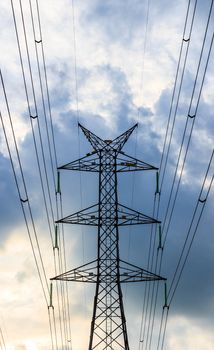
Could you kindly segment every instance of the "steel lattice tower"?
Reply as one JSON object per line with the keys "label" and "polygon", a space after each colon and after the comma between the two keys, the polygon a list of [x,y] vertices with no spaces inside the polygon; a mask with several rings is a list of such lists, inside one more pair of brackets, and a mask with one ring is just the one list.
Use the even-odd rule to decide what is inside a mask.
{"label": "steel lattice tower", "polygon": [[122,350],[120,349],[129,350],[128,338],[123,303],[121,285],[123,283],[160,280],[164,278],[143,269],[120,259],[119,252],[119,227],[127,225],[145,224],[158,223],[158,221],[137,211],[131,209],[123,205],[118,202],[117,187],[117,174],[123,172],[158,169],[149,164],[127,155],[122,150],[124,145],[137,125],[134,126],[113,140],[103,140],[79,124],[80,127],[93,148],[92,152],[81,158],[65,165],[58,169],[63,169],[96,172],[99,174],[99,202],[85,209],[63,218],[56,222],[75,224],[89,225],[98,227],[98,244],[97,259],[93,261],[55,277],[55,280],[88,282],[96,284],[96,290],[94,300],[93,312],[89,344],[89,350],[95,349],[98,350]]}

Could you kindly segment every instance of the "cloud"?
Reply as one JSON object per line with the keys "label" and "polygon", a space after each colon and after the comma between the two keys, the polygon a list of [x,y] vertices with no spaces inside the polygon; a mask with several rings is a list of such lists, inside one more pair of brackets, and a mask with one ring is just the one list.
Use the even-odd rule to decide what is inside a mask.
{"label": "cloud", "polygon": [[1,233],[1,246],[3,249],[5,239],[9,238],[8,237],[8,232],[17,225],[23,220],[20,203],[17,197],[17,191],[15,187],[15,184],[11,167],[9,160],[2,156],[0,156],[0,196],[2,205],[1,207],[0,216],[2,228]]}
{"label": "cloud", "polygon": [[206,330],[201,328],[202,324],[198,323],[197,321],[193,321],[190,319],[186,319],[182,317],[175,317],[177,316],[171,318],[169,327],[168,331],[168,335],[166,339],[166,349],[170,349],[172,348],[176,350],[193,348],[198,350],[202,347],[207,350],[211,350],[213,345],[213,334]]}
{"label": "cloud", "polygon": [[[70,0],[40,2],[40,10],[55,139],[59,166],[86,154],[92,148],[77,127],[77,92],[80,121],[88,128],[102,138],[114,138],[138,121],[139,127],[125,148],[127,153],[154,165],[159,166],[170,105],[187,4],[187,1],[174,2],[167,0],[150,4],[147,32],[147,42],[145,46],[147,4],[141,1],[95,1],[74,2],[75,18],[76,52],[74,52],[74,37],[72,25],[72,8]],[[3,265],[1,308],[12,339],[11,348],[16,350],[50,348],[47,315],[22,217],[3,135],[1,133],[0,179],[1,213],[1,260]],[[214,339],[208,323],[213,323],[213,284],[210,279],[213,262],[212,221],[212,196],[207,203],[203,223],[200,227],[185,271],[176,294],[166,344],[169,349],[201,348],[209,350]],[[0,57],[13,120],[31,204],[48,278],[54,276],[53,259],[45,210],[23,84],[10,6],[1,3],[1,42],[5,53]],[[212,148],[213,120],[213,105],[211,89],[213,78],[213,67],[210,63],[199,108],[180,191],[169,234],[162,273],[170,282],[189,224]],[[199,4],[190,50],[172,142],[161,201],[160,219],[163,220],[175,165],[185,123],[195,76],[195,71],[207,14],[207,6]],[[61,176],[61,185],[63,196],[64,214],[68,215],[98,201],[98,180],[96,175],[65,172]],[[72,346],[81,350],[88,344],[93,301],[94,289],[70,283],[69,288],[69,297],[72,314]],[[119,177],[119,201],[151,216],[155,189],[155,173],[123,174]],[[68,270],[96,257],[97,234],[96,229],[87,230],[67,225],[65,234]],[[151,226],[120,230],[121,256],[145,268],[147,264]],[[44,114],[38,76],[28,2],[23,1],[38,108],[45,155],[49,176],[51,168]],[[141,321],[142,296],[146,286],[129,289],[127,300],[127,315],[132,347],[137,347],[139,325]],[[32,112],[35,112],[20,19],[19,3],[15,2],[16,11]],[[55,184],[50,177],[51,195],[55,207]],[[1,102],[4,119],[8,121],[5,102],[1,93]],[[37,120],[33,120],[37,141],[39,140]],[[41,165],[46,196],[47,188],[42,160]],[[161,309],[163,295],[161,287],[159,303]],[[77,91],[75,72],[75,53],[76,57]],[[54,285],[54,302],[56,305],[56,290]],[[38,141],[39,156],[41,161],[41,149]],[[38,47],[41,64],[41,46]],[[157,337],[157,327],[154,332]]]}

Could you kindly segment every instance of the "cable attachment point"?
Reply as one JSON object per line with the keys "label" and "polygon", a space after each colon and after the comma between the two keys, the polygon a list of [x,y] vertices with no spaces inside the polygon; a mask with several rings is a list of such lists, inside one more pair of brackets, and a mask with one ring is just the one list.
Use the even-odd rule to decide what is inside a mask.
{"label": "cable attachment point", "polygon": [[195,114],[193,115],[188,114],[188,117],[192,119],[193,118],[195,118]]}
{"label": "cable attachment point", "polygon": [[28,200],[28,198],[24,199],[20,197],[20,201],[23,203],[27,202]]}
{"label": "cable attachment point", "polygon": [[42,42],[41,38],[40,40],[36,40],[34,41],[38,44]]}
{"label": "cable attachment point", "polygon": [[183,38],[184,43],[185,42],[187,42],[191,39],[189,38],[187,39]]}
{"label": "cable attachment point", "polygon": [[33,119],[39,118],[38,117],[38,115],[32,116],[33,115],[29,116]]}
{"label": "cable attachment point", "polygon": [[201,203],[205,203],[207,198],[203,199],[199,199],[198,201]]}

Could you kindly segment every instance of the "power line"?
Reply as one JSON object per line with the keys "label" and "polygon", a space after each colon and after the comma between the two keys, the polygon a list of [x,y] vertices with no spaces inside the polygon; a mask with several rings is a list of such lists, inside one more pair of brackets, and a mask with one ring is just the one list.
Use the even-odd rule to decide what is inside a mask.
{"label": "power line", "polygon": [[[193,98],[195,91],[196,84],[199,72],[202,57],[208,28],[209,21],[208,21],[206,29],[203,43],[199,61],[197,69],[197,72],[190,103],[187,119],[184,131],[182,142],[179,153],[179,155],[174,176],[168,204],[167,209],[165,216],[164,222],[163,229],[165,228],[166,218],[168,213],[171,197],[172,199],[172,193],[175,182],[176,176],[178,171],[178,167],[182,151],[185,135],[186,132],[189,119],[192,119],[192,123],[189,135],[187,142],[186,151],[185,149],[184,158],[182,163],[181,170],[179,176],[176,190],[174,198],[172,204],[172,206],[168,223],[165,234],[164,241],[164,245],[166,240],[168,233],[176,201],[184,168],[189,149],[190,143],[197,114],[200,100],[203,87],[210,58],[211,53],[213,45],[214,35],[212,36],[210,44],[209,51],[207,56],[206,63],[199,91],[198,99],[197,100],[193,118],[190,118],[190,116]],[[209,15],[210,17],[212,9],[212,8],[214,0],[212,2]]]}
{"label": "power line", "polygon": [[[41,151],[43,164],[45,177],[47,189],[48,196],[50,205],[52,218],[53,222],[54,222],[53,206],[51,197],[49,180],[46,162],[44,149],[40,124],[40,118],[38,114],[38,109],[36,97],[36,93],[35,89],[31,63],[29,51],[29,47],[27,37],[25,22],[24,17],[22,2],[22,0],[19,0],[20,7],[21,13],[21,18],[24,35],[25,46],[27,55],[27,59],[30,76],[30,80],[32,89],[34,105],[35,110],[37,118],[36,118],[38,126],[39,142],[40,140]],[[39,165],[39,160],[37,157],[38,163]]]}
{"label": "power line", "polygon": [[[180,69],[182,55],[185,35],[187,28],[189,16],[190,6],[190,0],[188,3],[185,20],[180,50],[177,68],[172,97],[168,119],[163,149],[160,165],[159,173],[157,173],[157,180],[159,183],[159,175],[162,169],[163,157],[165,150],[167,138],[170,122],[172,112],[172,108],[175,96],[175,93],[177,85],[178,77]],[[140,339],[145,338],[146,327],[148,310],[149,302],[150,301],[150,309],[147,334],[146,339],[147,340],[142,343],[139,342],[139,348],[141,344],[143,349],[145,344],[147,348],[149,338],[148,336],[150,329],[150,324],[152,308],[154,291],[155,285],[152,286],[152,296],[150,300],[150,284],[147,292],[147,282],[146,284],[146,288],[144,296],[143,308],[141,324],[141,330]],[[148,267],[151,259],[151,265],[153,266],[155,243],[156,232],[154,233],[154,237],[152,240],[153,228],[152,226],[151,231],[149,251],[148,263]],[[161,189],[158,184],[155,195],[154,200],[153,213],[154,215],[157,205],[157,218],[159,213],[160,199]],[[156,307],[158,288],[158,283],[157,288],[155,302],[155,306],[153,314],[151,337],[152,337],[153,328],[154,324],[154,316]],[[195,14],[196,0],[192,17],[189,37],[190,37]],[[182,72],[184,72],[188,50],[188,46],[187,45],[186,53],[183,65]],[[158,250],[158,254],[156,258],[156,269],[157,267],[157,262],[159,254],[159,248]],[[143,338],[142,335],[142,325],[143,327]],[[161,251],[161,256],[163,253],[163,248]],[[149,347],[151,344],[151,338],[150,340]],[[153,239],[153,244],[151,243]]]}
{"label": "power line", "polygon": [[3,350],[7,350],[7,349],[4,336],[1,326],[0,329],[0,341],[1,347]]}
{"label": "power line", "polygon": [[49,230],[51,241],[53,242],[52,232],[51,228],[49,215],[46,197],[41,168],[40,164],[39,157],[36,140],[33,121],[32,118],[33,114],[31,110],[28,91],[27,87],[27,83],[24,69],[24,65],[22,55],[17,25],[15,12],[13,2],[13,0],[11,0],[11,5],[13,20],[16,37],[16,41],[17,43],[20,61],[21,69],[25,92],[28,109],[28,111],[30,122],[32,133],[34,146],[36,157],[40,180],[42,191],[45,207],[46,214]]}
{"label": "power line", "polygon": [[[166,296],[166,300],[167,304],[163,308],[162,316],[161,321],[159,333],[157,350],[159,349],[161,337],[162,335],[161,350],[162,350],[164,344],[166,333],[167,321],[168,319],[169,309],[173,300],[186,264],[194,240],[198,229],[207,200],[213,184],[214,178],[213,173],[209,181],[210,174],[209,174],[213,160],[214,154],[214,149],[210,158],[210,159],[203,181],[199,194],[191,221],[189,227],[184,244],[183,245],[181,252],[170,286],[169,291]],[[164,322],[163,320],[163,316],[166,309],[167,311],[166,317]],[[192,231],[193,231],[191,239],[190,240],[190,236]],[[164,323],[164,330],[163,329],[163,321]],[[187,248],[187,246],[189,240],[189,244]],[[186,254],[184,254],[186,248]],[[208,186],[206,185],[208,181]]]}
{"label": "power line", "polygon": [[[150,13],[150,0],[147,0],[146,19],[145,29],[144,34],[145,36],[143,48],[142,63],[142,67],[140,81],[140,92],[142,96],[143,85],[144,77],[145,59],[147,46],[148,34],[149,15]],[[132,174],[132,178],[131,183],[132,181],[131,190],[131,200],[130,204],[131,208],[133,206],[134,196],[135,185],[136,175],[134,171]],[[131,260],[130,259],[131,239],[131,237],[132,227],[130,226],[128,234],[128,246],[127,261]],[[138,129],[137,127],[135,134],[135,142],[134,155],[135,159],[137,157],[138,139]],[[139,123],[140,117],[140,105],[137,110],[137,123]],[[127,289],[127,284],[125,287],[124,300],[124,305],[126,301]],[[142,100],[141,103],[142,105]]]}
{"label": "power line", "polygon": [[[41,73],[39,58],[38,54],[37,43],[38,43],[36,39],[35,25],[32,6],[31,0],[29,0],[30,8],[31,20],[33,31],[34,43],[36,55],[37,67],[39,76],[40,92],[41,90],[42,102],[43,110],[45,122],[46,133],[47,137],[49,154],[50,158],[52,174],[53,178],[53,184],[57,183],[56,182],[56,178],[55,174],[56,170],[56,168],[54,172],[53,158],[51,146],[49,131],[47,119],[47,115],[45,103],[43,87]],[[52,217],[54,217],[53,213],[53,209],[51,206],[52,213]]]}
{"label": "power line", "polygon": [[[6,132],[4,121],[1,113],[0,112],[0,117],[3,131],[7,147],[12,168],[16,185],[19,197],[22,210],[28,234],[34,258],[35,261],[38,274],[42,288],[44,297],[47,305],[48,305],[48,301],[44,285],[40,271],[39,265],[37,259],[33,243],[31,235],[30,230],[27,219],[27,216],[25,212],[23,198],[22,200],[23,197],[21,193],[19,185],[18,180],[15,169],[14,163],[11,152],[10,148],[9,143]],[[29,200],[28,197],[25,197],[28,202],[29,204]],[[47,282],[46,285],[47,287]]]}
{"label": "power line", "polygon": [[[171,303],[173,298],[182,274],[191,246],[199,224],[203,211],[203,207],[202,210],[198,219],[198,221],[192,239],[191,243],[189,247],[188,253],[184,261],[183,267],[180,272],[179,278],[178,278],[176,286],[174,290],[174,292],[168,305],[169,307]],[[208,54],[204,72],[202,81],[201,85],[197,102],[195,115],[196,115],[199,103],[202,90],[205,77],[209,60],[213,42],[213,36],[212,38]],[[182,252],[176,269],[175,274],[173,278],[173,283],[175,280],[175,276],[176,276],[178,272],[178,267],[180,266],[182,255],[183,257],[183,252]],[[164,329],[164,334],[163,336],[161,350],[163,347],[166,329],[167,322],[166,318]],[[192,221],[191,225],[187,234],[187,236],[185,241],[185,245],[186,247],[187,240],[189,235],[194,221]],[[184,162],[182,168],[179,179],[179,184],[183,171],[183,169],[186,157],[186,153],[184,158]],[[167,235],[165,235],[164,241],[163,245],[165,246]],[[160,268],[162,264],[162,257],[161,259]],[[188,151],[189,144],[188,142],[188,146],[187,149]],[[198,203],[197,202],[197,206],[196,209],[198,207]],[[168,316],[168,310],[167,312],[167,318]],[[172,286],[169,290],[171,291]],[[213,153],[212,155],[211,159],[213,157]],[[162,270],[159,270],[159,274],[160,272]],[[192,130],[191,128],[191,132],[192,134]],[[194,218],[192,220],[196,218],[194,216]],[[169,296],[168,294],[167,299]],[[190,138],[189,141],[190,143]],[[184,246],[183,249],[185,248]]]}
{"label": "power line", "polygon": [[[23,63],[21,50],[19,40],[18,31],[16,22],[14,9],[13,4],[13,2],[11,1],[14,23],[16,34],[17,41],[19,52],[20,59],[22,70],[23,79],[25,88],[26,96],[28,104],[29,115],[31,118],[31,113],[28,94],[26,81]],[[34,83],[33,85],[31,66],[29,55],[29,51],[28,46],[26,33],[22,5],[21,0],[20,2],[20,6],[22,17],[22,21],[25,37],[26,51],[27,49],[28,64],[30,72],[32,89],[33,89],[35,106],[37,111],[37,109],[35,96]],[[37,157],[37,161],[40,175],[40,177],[42,188],[44,188],[41,172],[38,154],[37,148],[34,131],[33,126],[32,129],[34,141],[34,144]],[[41,133],[39,127],[39,132],[41,148],[42,149],[43,161],[44,166],[45,170],[47,185],[48,185],[48,178],[45,161],[45,155],[43,149],[42,138]],[[50,202],[51,204],[51,199],[49,187],[48,186],[49,197]],[[46,208],[47,218],[49,218],[49,214]],[[52,217],[53,223],[54,225],[53,211],[52,212]],[[46,204],[46,202],[44,192],[43,191],[44,200]],[[52,245],[53,243],[53,237],[52,239]],[[31,126],[32,124],[32,119],[31,121]],[[54,320],[54,325],[55,323],[55,318]],[[51,206],[52,208],[52,203]]]}
{"label": "power line", "polygon": [[[191,0],[189,0],[188,5],[183,34],[180,50],[177,68],[176,74],[173,91],[168,119],[163,149],[160,164],[160,179],[162,174],[162,178],[160,182],[160,189],[162,189],[164,179],[166,170],[167,163],[168,161],[169,151],[171,144],[172,138],[175,122],[178,106],[181,90],[187,59],[189,48],[190,41],[194,22],[197,3],[197,0],[195,0],[195,3],[191,20],[190,29],[188,36],[188,40],[185,39],[188,20]],[[166,145],[169,132],[169,127],[172,116],[172,112],[175,95],[180,67],[182,54],[183,52],[184,43],[187,43],[186,48],[186,53],[185,51],[183,66],[181,72],[181,76],[180,83],[178,89],[177,101],[176,103],[175,110],[172,122],[172,125],[170,133],[168,146]],[[163,158],[165,154],[166,151],[166,158],[163,166]],[[162,166],[163,168],[163,176],[162,173]],[[167,146],[167,151],[166,149]]]}
{"label": "power line", "polygon": [[47,70],[45,56],[43,41],[42,29],[41,22],[39,6],[39,4],[38,0],[36,0],[37,18],[38,18],[39,30],[41,40],[42,56],[45,79],[45,82],[47,97],[48,106],[50,123],[51,127],[52,140],[54,153],[55,164],[56,170],[57,168],[57,163],[58,165],[57,156],[56,144],[55,140],[53,124],[52,111],[50,99],[50,95],[49,91],[47,75]]}
{"label": "power line", "polygon": [[[57,167],[57,157],[52,120],[51,107],[49,95],[48,83],[47,76],[44,51],[42,40],[42,34],[40,14],[38,1],[36,2],[37,8],[37,14],[39,26],[39,29],[42,47],[42,51],[43,65],[45,74],[46,90],[47,94],[49,111],[50,121],[52,133],[52,142],[54,150],[55,159],[55,163]],[[66,306],[64,286],[61,284],[61,302],[62,304],[60,308],[59,300],[59,296],[58,285],[57,288],[57,297],[60,316],[59,314],[59,318],[60,322],[63,322],[64,336],[65,344],[67,341],[67,322],[71,323],[70,320],[67,320],[67,313],[66,309],[69,307],[67,298],[67,306]],[[51,149],[50,138],[48,130],[46,111],[45,107],[43,89],[42,91],[41,72],[39,75],[41,93],[42,93],[43,108],[45,117],[46,130],[48,138],[49,152],[51,160],[53,180],[56,184],[56,179],[54,173],[54,168]],[[58,248],[58,253],[57,255],[60,274],[63,272],[63,260],[62,256],[64,255],[65,260],[65,244],[63,239]],[[37,43],[35,33],[35,28],[31,0],[29,1],[30,5],[31,15],[34,37],[36,54],[38,70],[40,73],[40,69],[38,57]],[[56,197],[57,219],[58,217],[59,205],[58,200],[57,191],[56,193]],[[60,326],[61,340],[62,338],[62,326]],[[56,260],[56,255],[54,250],[54,258]],[[55,229],[59,229],[58,225]],[[59,194],[61,196],[61,190]],[[52,248],[54,249],[54,244]],[[60,241],[60,234],[59,239]],[[60,233],[60,231],[57,232]],[[55,265],[56,268],[56,262]]]}
{"label": "power line", "polygon": [[[196,233],[198,229],[199,224],[210,192],[214,178],[213,174],[210,181],[209,182],[208,187],[206,190],[207,183],[209,179],[209,173],[212,163],[214,155],[214,149],[213,151],[210,158],[210,159],[206,172],[200,192],[198,198],[191,221],[181,253],[175,270],[169,290],[168,295],[168,299],[171,293],[172,294],[170,299],[169,301],[169,305],[170,305],[173,299],[180,280],[182,274],[188,258]],[[187,250],[185,257],[184,256],[185,249],[187,246],[188,241],[195,221],[196,220],[196,216],[198,216],[198,218]],[[181,266],[181,268],[175,285],[174,289],[172,289],[180,266]],[[183,256],[184,260],[182,264],[182,266],[181,263]]]}

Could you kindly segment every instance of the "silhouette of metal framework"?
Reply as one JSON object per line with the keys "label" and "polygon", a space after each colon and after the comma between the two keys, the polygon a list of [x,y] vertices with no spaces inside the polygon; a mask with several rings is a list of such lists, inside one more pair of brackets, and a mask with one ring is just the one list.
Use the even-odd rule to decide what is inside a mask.
{"label": "silhouette of metal framework", "polygon": [[164,278],[120,259],[119,252],[119,226],[144,224],[159,223],[157,220],[125,206],[118,202],[117,185],[117,173],[123,172],[145,170],[153,170],[158,169],[153,166],[128,155],[123,152],[122,148],[129,138],[137,124],[113,140],[103,140],[79,124],[79,126],[90,143],[94,150],[86,156],[60,167],[59,169],[76,170],[83,171],[98,172],[99,176],[99,199],[98,203],[61,219],[56,223],[65,223],[98,226],[98,254],[97,259],[53,278],[55,280],[95,283],[96,287],[94,302],[89,344],[89,350],[115,350],[119,349],[129,350],[128,338],[122,296],[121,284],[126,283],[146,281],[163,280]]}

